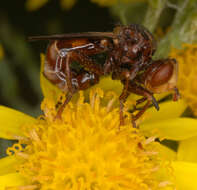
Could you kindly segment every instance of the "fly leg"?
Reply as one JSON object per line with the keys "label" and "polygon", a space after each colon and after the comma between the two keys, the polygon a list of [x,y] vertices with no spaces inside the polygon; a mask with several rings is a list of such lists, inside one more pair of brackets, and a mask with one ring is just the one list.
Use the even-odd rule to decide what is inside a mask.
{"label": "fly leg", "polygon": [[[131,81],[136,77],[138,70],[139,72],[139,66],[138,68],[135,64],[130,70],[124,68],[120,68],[112,73],[112,80],[121,80],[124,86],[123,90],[119,98],[120,108],[120,126],[123,125],[124,125],[124,116],[123,112],[124,108],[124,104],[127,98],[130,94],[131,92],[129,90]],[[133,124],[134,126],[134,123]]]}
{"label": "fly leg", "polygon": [[123,125],[124,125],[124,113],[123,115],[124,108],[124,104],[126,100],[130,94],[129,90],[130,80],[132,80],[136,75],[136,73],[138,69],[137,67],[133,67],[130,71],[128,69],[122,68],[112,73],[112,79],[115,80],[120,79],[122,81],[123,85],[124,85],[123,90],[119,98],[120,108],[120,126]]}
{"label": "fly leg", "polygon": [[141,98],[137,100],[136,99],[136,103],[131,111],[130,109],[131,114],[132,113],[138,110],[142,110],[142,108],[138,108],[137,106],[142,103],[146,101],[147,99],[147,97],[142,97],[144,98]]}
{"label": "fly leg", "polygon": [[138,95],[142,96],[144,97],[140,99],[136,102],[136,106],[137,105],[144,102],[144,101],[148,101],[146,103],[136,115],[132,115],[132,123],[133,123],[143,115],[146,110],[147,110],[151,103],[153,103],[154,107],[158,110],[159,110],[159,106],[157,102],[152,93],[147,90],[144,88],[140,86],[133,82],[130,82],[129,87],[129,89],[128,89],[130,93],[134,93]]}
{"label": "fly leg", "polygon": [[179,92],[178,88],[175,87],[174,89],[173,100],[174,101],[178,101],[178,100],[180,97],[181,96]]}
{"label": "fly leg", "polygon": [[130,93],[128,91],[129,80],[128,79],[124,85],[123,91],[122,92],[119,98],[120,110],[119,109],[120,121],[120,126],[124,125],[124,113],[123,115],[124,108],[124,104]]}
{"label": "fly leg", "polygon": [[[64,54],[60,55],[61,59],[60,57],[60,65],[62,66],[65,60],[65,85],[67,85],[67,91],[68,91],[66,95],[66,98],[64,102],[60,107],[57,112],[56,117],[55,115],[55,120],[57,119],[61,119],[62,117],[62,113],[67,104],[69,103],[72,97],[76,90],[76,88],[75,90],[72,84],[72,79],[70,67],[71,59],[70,60],[71,54],[71,52],[64,52]],[[61,68],[58,70],[63,69]]]}
{"label": "fly leg", "polygon": [[67,104],[69,103],[73,95],[73,94],[69,92],[66,94],[66,98],[64,102],[60,107],[57,112],[56,117],[55,115],[55,120],[58,119],[62,119],[62,113]]}

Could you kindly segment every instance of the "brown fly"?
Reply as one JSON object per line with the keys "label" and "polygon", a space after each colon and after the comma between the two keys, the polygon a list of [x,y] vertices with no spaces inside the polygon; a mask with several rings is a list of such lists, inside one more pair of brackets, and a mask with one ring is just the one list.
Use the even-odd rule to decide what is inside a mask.
{"label": "brown fly", "polygon": [[[178,64],[175,59],[171,58],[156,60],[151,60],[156,50],[156,43],[154,37],[147,29],[140,25],[134,24],[126,26],[119,26],[114,28],[113,32],[92,32],[54,35],[48,36],[38,36],[30,37],[29,40],[50,40],[50,43],[47,49],[44,70],[43,74],[50,82],[57,86],[66,93],[66,99],[59,109],[56,118],[60,118],[65,107],[69,102],[74,94],[80,90],[84,90],[98,83],[101,76],[107,75],[111,75],[113,80],[120,80],[124,87],[119,99],[120,103],[120,125],[124,125],[124,118],[123,111],[124,103],[130,94],[133,93],[142,96],[142,99],[137,100],[136,105],[146,102],[136,115],[132,115],[133,124],[139,118],[152,103],[157,110],[159,110],[159,106],[153,94],[174,90],[173,100],[177,100],[179,96],[178,89],[176,88],[178,73]],[[103,54],[106,54],[104,64],[98,64],[92,56]],[[71,66],[73,62],[77,62],[81,67],[79,70]]]}

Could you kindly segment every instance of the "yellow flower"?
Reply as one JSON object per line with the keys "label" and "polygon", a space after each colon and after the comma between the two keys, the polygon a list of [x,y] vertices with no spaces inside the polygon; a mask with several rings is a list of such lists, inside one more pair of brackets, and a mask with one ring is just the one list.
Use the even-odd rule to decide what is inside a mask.
{"label": "yellow flower", "polygon": [[195,115],[197,116],[197,87],[196,83],[197,79],[197,64],[196,66],[197,60],[197,44],[183,44],[182,47],[182,49],[173,49],[170,54],[171,57],[176,58],[179,64],[179,81],[178,86],[180,90],[182,96],[186,101],[188,104],[192,109]]}
{"label": "yellow flower", "polygon": [[[7,149],[8,157],[0,160],[0,189],[10,188],[27,189],[39,189],[43,190],[48,189],[103,189],[130,189],[135,190],[163,189],[163,187],[172,187],[172,182],[171,167],[162,154],[171,152],[173,158],[175,154],[155,141],[153,137],[146,139],[138,130],[133,128],[127,112],[126,125],[119,128],[119,111],[117,107],[113,107],[113,102],[115,97],[112,93],[104,95],[102,90],[98,89],[90,95],[90,103],[85,103],[83,93],[76,103],[70,103],[65,109],[62,116],[62,120],[54,120],[57,110],[54,102],[46,99],[42,104],[44,115],[37,119],[32,118],[16,111],[3,107],[0,110],[0,127],[4,122],[4,132],[0,131],[0,137],[18,140],[18,143]],[[101,105],[105,97],[113,96],[109,102],[106,107]]]}
{"label": "yellow flower", "polygon": [[[119,128],[119,108],[113,106],[115,95],[106,93],[105,97],[100,89],[95,92],[90,94],[90,104],[84,102],[84,98],[82,94],[76,103],[70,103],[63,112],[63,119],[54,121],[54,117],[56,113],[55,103],[51,99],[47,99],[41,104],[45,115],[37,119],[5,107],[0,106],[0,137],[7,139],[15,139],[19,142],[6,150],[9,156],[0,160],[0,190],[9,186],[10,189],[57,189],[77,189],[75,188],[87,189],[91,187],[97,189],[159,189],[163,189],[163,185],[167,189],[174,189],[171,185],[174,175],[176,184],[181,190],[189,189],[193,190],[197,188],[195,181],[197,169],[195,145],[197,133],[197,120],[189,118],[179,118],[179,116],[184,110],[186,106],[183,100],[175,103],[169,102],[160,103],[161,110],[160,114],[153,109],[149,109],[146,115],[146,119],[141,123],[141,132],[133,128],[127,112],[126,125]],[[180,141],[181,145],[177,153],[164,146],[154,141],[153,133],[157,130],[160,138],[166,137],[169,139]],[[106,106],[103,106],[103,102],[107,98],[112,97]],[[142,133],[146,134],[150,138],[145,138]],[[186,153],[190,152],[188,159]]]}
{"label": "yellow flower", "polygon": [[[172,161],[173,172],[175,177],[175,183],[179,190],[187,190],[185,189],[196,190],[197,188],[197,184],[195,180],[197,173],[197,162],[196,164],[197,153],[196,149],[197,143],[197,120],[192,118],[184,117],[180,117],[186,108],[188,106],[182,98],[179,102],[167,101],[160,104],[160,109],[158,113],[153,107],[148,110],[145,114],[143,118],[139,120],[140,124],[140,129],[146,137],[156,136],[162,139],[167,139],[179,142],[180,146],[178,147],[178,151],[175,152],[163,146],[160,146],[160,150],[162,155],[167,159]],[[41,85],[43,92],[44,96],[49,98],[55,100],[60,96],[61,92],[45,79],[42,74],[42,68],[41,71]],[[101,80],[99,85],[103,87],[101,88],[107,90],[112,90],[119,94],[122,87],[119,81],[112,81],[109,77]],[[44,58],[42,55],[42,64],[44,64]],[[161,98],[161,94],[159,97]],[[133,99],[133,95],[131,98]]]}
{"label": "yellow flower", "polygon": [[[42,7],[47,3],[48,3],[49,0],[27,0],[26,2],[26,6],[25,4],[27,10],[32,11],[38,10],[38,9]],[[66,10],[68,10],[72,8],[76,2],[76,0],[60,0],[61,9],[62,8]]]}

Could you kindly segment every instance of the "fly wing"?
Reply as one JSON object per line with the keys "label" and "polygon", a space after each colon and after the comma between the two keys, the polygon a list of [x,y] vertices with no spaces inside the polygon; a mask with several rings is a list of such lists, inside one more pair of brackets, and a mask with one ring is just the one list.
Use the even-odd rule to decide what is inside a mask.
{"label": "fly wing", "polygon": [[113,38],[115,37],[113,33],[114,32],[88,32],[84,33],[76,33],[60,34],[49,35],[37,36],[32,36],[28,37],[28,41],[32,41],[45,40],[61,40],[65,39],[80,38],[89,38],[96,39],[109,38]]}

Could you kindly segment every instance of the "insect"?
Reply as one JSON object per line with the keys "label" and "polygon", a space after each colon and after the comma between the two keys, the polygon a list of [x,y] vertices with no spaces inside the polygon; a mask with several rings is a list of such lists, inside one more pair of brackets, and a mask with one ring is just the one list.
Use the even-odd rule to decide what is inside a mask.
{"label": "insect", "polygon": [[[132,116],[133,123],[141,116],[150,105],[152,103],[157,110],[159,110],[159,106],[153,94],[174,90],[173,100],[178,100],[179,96],[178,90],[176,86],[178,74],[178,64],[175,59],[168,58],[157,60],[151,60],[156,50],[156,43],[154,37],[147,29],[140,25],[134,24],[126,26],[118,26],[114,28],[113,32],[95,32],[79,33],[65,34],[46,36],[33,36],[28,39],[32,41],[37,40],[50,40],[50,43],[47,48],[45,65],[43,74],[50,82],[59,87],[62,91],[66,92],[66,99],[59,109],[56,118],[60,118],[65,107],[69,102],[74,94],[80,90],[84,90],[98,83],[100,78],[105,75],[111,75],[113,80],[120,80],[123,85],[123,89],[119,98],[120,106],[120,125],[124,125],[124,117],[123,112],[124,104],[129,95],[132,93],[142,96],[142,99],[137,100],[136,105],[140,104],[146,101],[145,105],[139,110],[137,114]],[[104,64],[97,64],[92,56],[96,55],[106,53]],[[76,62],[83,67],[79,70],[71,67],[72,62]]]}

